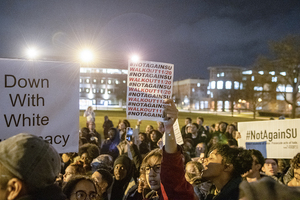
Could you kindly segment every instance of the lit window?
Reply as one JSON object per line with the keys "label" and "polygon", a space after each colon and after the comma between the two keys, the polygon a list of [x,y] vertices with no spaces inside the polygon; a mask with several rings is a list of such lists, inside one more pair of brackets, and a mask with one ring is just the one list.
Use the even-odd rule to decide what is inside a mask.
{"label": "lit window", "polygon": [[211,93],[211,98],[213,98],[213,93]]}
{"label": "lit window", "polygon": [[80,78],[80,83],[82,83],[82,78]]}
{"label": "lit window", "polygon": [[101,81],[101,85],[102,84],[106,81],[102,79]]}
{"label": "lit window", "polygon": [[232,87],[232,82],[230,81],[226,81],[225,84],[225,88],[227,89],[231,89]]}
{"label": "lit window", "polygon": [[285,76],[286,76],[286,72],[280,72],[280,75]]}
{"label": "lit window", "polygon": [[109,93],[107,94],[111,94],[111,90],[106,91]]}
{"label": "lit window", "polygon": [[298,86],[298,92],[300,92],[300,86]]}
{"label": "lit window", "polygon": [[286,92],[293,92],[293,87],[291,85],[287,85],[286,88]]}
{"label": "lit window", "polygon": [[95,79],[93,79],[93,83],[96,83],[98,81]]}
{"label": "lit window", "polygon": [[254,89],[256,91],[262,91],[263,89],[263,87],[259,86],[255,86]]}
{"label": "lit window", "polygon": [[104,93],[104,89],[101,89],[100,92],[102,95]]}
{"label": "lit window", "polygon": [[247,80],[247,77],[244,76],[243,78],[242,76],[242,80],[245,81]]}
{"label": "lit window", "polygon": [[114,82],[117,84],[119,84],[119,81],[117,80]]}
{"label": "lit window", "polygon": [[79,88],[79,92],[81,93],[82,92],[82,88]]}
{"label": "lit window", "polygon": [[240,83],[240,90],[244,89],[243,88],[243,83]]}
{"label": "lit window", "polygon": [[196,89],[192,88],[192,92],[195,92],[195,90]]}
{"label": "lit window", "polygon": [[258,73],[261,75],[265,74],[264,73],[264,71],[259,71]]}
{"label": "lit window", "polygon": [[212,81],[211,84],[211,89],[215,89],[215,81]]}
{"label": "lit window", "polygon": [[220,77],[220,74],[218,72],[217,77]]}
{"label": "lit window", "polygon": [[88,79],[86,79],[86,83],[89,83],[91,81]]}
{"label": "lit window", "polygon": [[123,83],[126,83],[126,80],[123,80]]}
{"label": "lit window", "polygon": [[199,83],[197,83],[197,87],[200,87],[201,84]]}
{"label": "lit window", "polygon": [[284,100],[284,96],[281,94],[277,94],[276,96],[276,100]]}
{"label": "lit window", "polygon": [[277,82],[277,77],[272,77],[272,82]]}
{"label": "lit window", "polygon": [[271,75],[275,75],[275,71],[270,71],[269,74]]}
{"label": "lit window", "polygon": [[[238,81],[234,81],[234,89],[238,90],[239,88],[239,82]],[[241,84],[242,84],[242,83],[241,82]]]}
{"label": "lit window", "polygon": [[90,91],[89,87],[88,89],[87,87],[85,90],[86,93],[89,93]]}
{"label": "lit window", "polygon": [[281,84],[279,84],[276,89],[277,92],[285,92],[285,86]]}
{"label": "lit window", "polygon": [[207,94],[209,95],[211,93],[208,89]]}
{"label": "lit window", "polygon": [[223,81],[217,81],[217,89],[223,89]]}
{"label": "lit window", "polygon": [[96,93],[96,89],[94,87],[93,90],[92,90],[94,94]]}
{"label": "lit window", "polygon": [[294,78],[294,83],[297,83],[297,78]]}
{"label": "lit window", "polygon": [[220,75],[222,77],[224,77],[224,72],[221,72]]}
{"label": "lit window", "polygon": [[106,82],[109,84],[113,83],[112,82],[110,79]]}
{"label": "lit window", "polygon": [[128,70],[122,70],[122,74],[128,74]]}
{"label": "lit window", "polygon": [[255,77],[253,75],[251,78],[251,81],[254,81],[255,79]]}
{"label": "lit window", "polygon": [[252,74],[252,70],[246,70],[248,71],[243,71],[242,74],[247,74],[251,75]]}

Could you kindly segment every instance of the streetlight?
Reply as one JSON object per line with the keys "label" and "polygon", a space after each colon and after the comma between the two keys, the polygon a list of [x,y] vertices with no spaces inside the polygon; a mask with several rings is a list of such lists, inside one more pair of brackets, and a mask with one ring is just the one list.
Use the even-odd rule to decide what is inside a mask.
{"label": "streetlight", "polygon": [[93,61],[94,59],[94,53],[89,49],[85,49],[81,51],[80,54],[80,60],[85,63],[89,63]]}
{"label": "streetlight", "polygon": [[33,60],[37,58],[38,56],[38,52],[36,48],[32,47],[28,48],[27,47],[26,53],[26,57],[31,60]]}
{"label": "streetlight", "polygon": [[132,55],[131,57],[131,61],[134,62],[138,62],[140,59],[138,55]]}

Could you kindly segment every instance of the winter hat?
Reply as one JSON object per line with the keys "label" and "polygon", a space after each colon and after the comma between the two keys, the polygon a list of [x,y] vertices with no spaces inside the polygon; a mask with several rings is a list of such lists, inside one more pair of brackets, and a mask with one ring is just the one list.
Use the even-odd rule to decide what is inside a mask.
{"label": "winter hat", "polygon": [[122,156],[117,157],[114,163],[114,169],[117,164],[121,164],[125,165],[127,171],[129,171],[131,168],[131,159],[128,157],[124,155],[120,155]]}
{"label": "winter hat", "polygon": [[24,181],[30,185],[36,188],[43,188],[48,186],[54,183],[56,176],[60,173],[61,164],[60,157],[56,150],[48,143],[42,139],[36,136],[29,134],[25,133],[21,133],[0,142],[0,163],[18,178]]}

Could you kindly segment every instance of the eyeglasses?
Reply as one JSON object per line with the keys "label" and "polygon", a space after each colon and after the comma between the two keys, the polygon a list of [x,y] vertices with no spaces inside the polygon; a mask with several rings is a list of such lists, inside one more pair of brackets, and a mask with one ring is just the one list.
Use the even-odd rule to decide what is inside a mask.
{"label": "eyeglasses", "polygon": [[161,166],[159,165],[155,165],[153,166],[149,166],[145,167],[145,170],[147,174],[149,174],[151,169],[154,169],[152,170],[156,173],[160,173],[160,170]]}
{"label": "eyeglasses", "polygon": [[74,193],[76,195],[76,199],[79,200],[86,200],[87,196],[89,196],[89,199],[92,200],[97,200],[98,194],[96,192],[92,192],[88,195],[83,191],[81,190]]}

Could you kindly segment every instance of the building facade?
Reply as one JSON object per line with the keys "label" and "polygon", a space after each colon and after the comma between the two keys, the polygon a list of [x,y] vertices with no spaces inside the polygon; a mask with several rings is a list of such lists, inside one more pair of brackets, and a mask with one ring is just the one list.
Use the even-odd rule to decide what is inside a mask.
{"label": "building facade", "polygon": [[207,93],[208,84],[208,80],[206,79],[184,79],[186,80],[174,81],[173,86],[173,100],[174,98],[176,104],[182,109],[203,110],[208,110],[209,108],[209,97]]}

